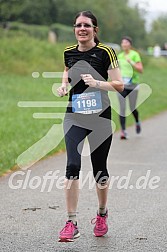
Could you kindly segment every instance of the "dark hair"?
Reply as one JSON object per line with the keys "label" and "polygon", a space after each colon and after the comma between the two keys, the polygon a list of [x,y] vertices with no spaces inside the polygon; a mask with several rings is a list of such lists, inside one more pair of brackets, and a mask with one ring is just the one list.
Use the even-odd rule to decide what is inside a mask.
{"label": "dark hair", "polygon": [[[82,11],[78,13],[77,12],[77,16],[76,14],[74,21],[74,25],[76,23],[76,19],[80,16],[82,16],[87,17],[91,19],[93,25],[95,26],[94,29],[98,26],[97,22],[97,18],[95,17],[91,11]],[[99,41],[98,37],[96,36],[98,35],[95,35],[94,40],[95,43],[98,43]]]}
{"label": "dark hair", "polygon": [[128,36],[124,36],[123,35],[122,40],[126,39],[125,40],[129,41],[132,46],[132,38]]}

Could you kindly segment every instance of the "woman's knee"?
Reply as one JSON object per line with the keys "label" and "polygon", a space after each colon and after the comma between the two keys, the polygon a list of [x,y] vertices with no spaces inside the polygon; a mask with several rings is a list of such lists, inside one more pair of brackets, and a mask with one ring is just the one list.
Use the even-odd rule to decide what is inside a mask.
{"label": "woman's knee", "polygon": [[82,168],[78,165],[74,164],[71,164],[67,166],[66,169],[66,178],[69,179],[79,179],[80,168]]}
{"label": "woman's knee", "polygon": [[107,169],[106,169],[102,171],[95,171],[94,174],[95,181],[99,184],[103,185],[106,184],[109,178],[109,175]]}

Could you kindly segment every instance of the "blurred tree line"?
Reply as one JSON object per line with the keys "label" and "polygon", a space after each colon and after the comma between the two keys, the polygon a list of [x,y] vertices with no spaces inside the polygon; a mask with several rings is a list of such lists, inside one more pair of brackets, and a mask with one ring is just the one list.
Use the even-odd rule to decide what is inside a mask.
{"label": "blurred tree line", "polygon": [[152,29],[150,33],[149,32],[149,36],[148,40],[150,45],[152,44],[153,45],[158,44],[162,47],[160,48],[167,50],[167,48],[164,48],[164,47],[167,42],[167,14],[161,16],[153,22]]}
{"label": "blurred tree line", "polygon": [[3,23],[16,21],[28,24],[44,25],[50,26],[56,23],[72,27],[74,18],[77,12],[84,10],[91,10],[98,19],[98,24],[100,28],[99,36],[102,41],[117,43],[120,43],[121,37],[125,35],[129,35],[133,38],[135,47],[143,48],[150,44],[154,44],[157,42],[161,44],[167,41],[166,34],[164,36],[165,31],[167,31],[167,17],[161,18],[154,22],[152,29],[148,35],[145,29],[145,20],[137,6],[132,8],[128,4],[128,0],[80,0],[32,0],[0,0],[0,22]]}

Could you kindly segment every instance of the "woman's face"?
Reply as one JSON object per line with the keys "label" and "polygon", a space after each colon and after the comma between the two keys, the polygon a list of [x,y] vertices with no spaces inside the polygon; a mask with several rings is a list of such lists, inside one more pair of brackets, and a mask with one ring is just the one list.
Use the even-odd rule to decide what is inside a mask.
{"label": "woman's face", "polygon": [[82,16],[79,16],[76,20],[74,28],[75,35],[77,40],[82,43],[85,42],[94,41],[94,37],[96,33],[95,29],[92,22],[90,18]]}
{"label": "woman's face", "polygon": [[121,43],[121,46],[124,51],[126,51],[130,49],[131,48],[131,44],[127,39],[123,39]]}

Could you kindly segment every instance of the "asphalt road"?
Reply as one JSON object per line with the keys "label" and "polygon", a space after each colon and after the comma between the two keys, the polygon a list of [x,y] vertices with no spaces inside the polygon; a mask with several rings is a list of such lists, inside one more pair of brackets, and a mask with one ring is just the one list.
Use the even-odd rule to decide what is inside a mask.
{"label": "asphalt road", "polygon": [[[66,251],[75,252],[95,251],[102,252],[112,251],[127,252],[149,252],[167,251],[167,185],[166,181],[167,177],[167,111],[142,123],[142,134],[137,136],[133,127],[128,128],[129,140],[121,141],[118,133],[115,133],[112,146],[109,157],[108,164],[111,180],[108,200],[109,218],[108,217],[109,231],[105,237],[98,238],[93,236],[93,227],[90,222],[92,218],[96,216],[97,204],[97,199],[92,177],[90,159],[89,157],[83,157],[82,162],[82,174],[80,196],[78,210],[78,224],[81,235],[81,237],[72,243],[61,243],[57,242],[58,233],[63,226],[66,219],[66,215],[63,186],[62,182],[66,160],[66,153],[59,154],[39,162],[28,170],[20,170],[19,173],[12,173],[0,178],[0,251],[7,252],[18,252],[22,251],[29,252],[62,252]],[[55,171],[55,179],[51,181],[51,177]],[[46,180],[46,175],[50,175],[50,179]],[[90,180],[85,180],[88,173]]]}

